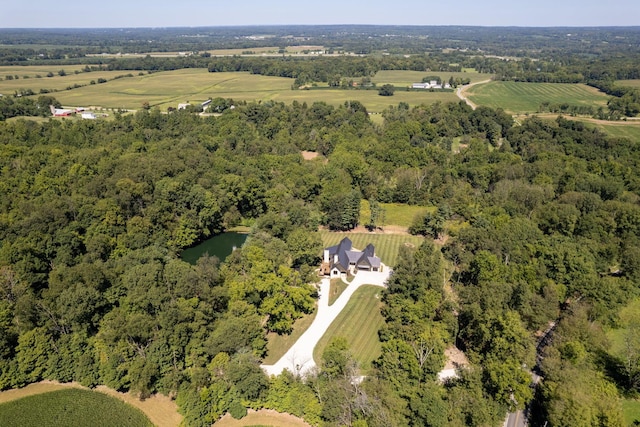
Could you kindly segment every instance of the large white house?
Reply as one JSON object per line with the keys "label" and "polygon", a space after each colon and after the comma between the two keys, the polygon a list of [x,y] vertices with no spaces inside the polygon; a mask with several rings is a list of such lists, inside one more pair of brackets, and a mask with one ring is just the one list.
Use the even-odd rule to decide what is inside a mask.
{"label": "large white house", "polygon": [[350,239],[346,237],[339,243],[340,244],[324,249],[323,260],[323,265],[321,270],[324,274],[328,274],[332,277],[338,277],[342,274],[349,272],[355,273],[358,271],[381,271],[382,266],[380,258],[375,255],[375,247],[371,244],[367,245],[363,251],[354,250]]}

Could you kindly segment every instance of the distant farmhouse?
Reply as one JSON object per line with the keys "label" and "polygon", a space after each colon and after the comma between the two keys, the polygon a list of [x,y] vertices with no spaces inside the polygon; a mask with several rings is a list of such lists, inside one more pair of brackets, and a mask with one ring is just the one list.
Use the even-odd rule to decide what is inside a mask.
{"label": "distant farmhouse", "polygon": [[367,245],[363,251],[354,250],[350,239],[345,237],[338,245],[329,247],[324,250],[323,262],[320,270],[321,274],[333,277],[337,277],[348,272],[357,273],[357,271],[372,271],[377,272],[382,271],[382,266],[380,258],[375,255],[375,250],[372,244]]}
{"label": "distant farmhouse", "polygon": [[76,111],[68,109],[59,109],[52,105],[50,105],[50,109],[51,113],[54,117],[67,117],[72,115],[76,113]]}
{"label": "distant farmhouse", "polygon": [[449,83],[445,83],[444,85],[440,84],[435,80],[431,80],[430,82],[414,83],[412,84],[411,88],[414,89],[450,89],[451,87]]}

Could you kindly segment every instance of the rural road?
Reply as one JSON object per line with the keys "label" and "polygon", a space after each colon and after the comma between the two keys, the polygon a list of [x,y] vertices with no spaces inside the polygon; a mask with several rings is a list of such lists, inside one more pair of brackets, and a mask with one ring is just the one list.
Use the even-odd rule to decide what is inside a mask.
{"label": "rural road", "polygon": [[524,415],[523,411],[517,411],[519,412],[509,413],[504,423],[504,427],[525,427],[525,423],[526,419]]}
{"label": "rural road", "polygon": [[310,327],[305,331],[291,348],[274,365],[261,365],[268,375],[279,375],[285,368],[293,373],[303,375],[313,369],[317,365],[313,359],[313,350],[328,328],[344,308],[355,291],[362,285],[370,285],[385,286],[386,281],[389,276],[391,269],[383,265],[383,272],[372,272],[360,271],[334,303],[329,307],[330,279],[326,278],[321,281],[317,315]]}
{"label": "rural road", "polygon": [[457,89],[456,94],[460,99],[464,101],[474,110],[477,108],[477,105],[468,99],[464,94],[470,87],[481,84],[487,83],[491,81],[491,79],[481,81],[462,86]]}

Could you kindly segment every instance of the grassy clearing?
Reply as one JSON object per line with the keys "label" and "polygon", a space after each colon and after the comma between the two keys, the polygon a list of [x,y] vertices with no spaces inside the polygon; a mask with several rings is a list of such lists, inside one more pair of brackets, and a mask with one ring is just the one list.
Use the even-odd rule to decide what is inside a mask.
{"label": "grassy clearing", "polygon": [[349,349],[364,371],[369,369],[372,363],[380,354],[381,348],[378,336],[378,331],[385,322],[380,312],[380,304],[379,295],[383,288],[376,286],[362,286],[353,295],[344,309],[333,322],[314,349],[314,360],[319,363],[324,350],[332,339],[339,336],[345,338],[349,344]]}
{"label": "grassy clearing", "polygon": [[385,224],[392,225],[397,225],[403,227],[409,227],[413,222],[416,216],[420,215],[424,215],[428,212],[434,212],[438,209],[435,207],[431,207],[417,206],[394,203],[384,203],[380,205],[384,209],[385,215]]}
{"label": "grassy clearing", "polygon": [[330,287],[329,300],[328,305],[331,306],[339,297],[346,289],[348,285],[338,278],[339,279],[330,279]]}
{"label": "grassy clearing", "polygon": [[310,427],[310,425],[301,419],[289,414],[279,413],[275,411],[262,409],[263,410],[255,411],[249,410],[249,414],[240,420],[233,419],[228,413],[214,424],[213,427]]}
{"label": "grassy clearing", "polygon": [[[567,119],[581,122],[590,128],[596,128],[615,138],[627,138],[633,141],[640,141],[640,120],[632,120],[634,119],[615,121],[608,121],[582,117],[563,116]],[[537,117],[551,121],[555,121],[559,114],[547,113],[542,114],[536,114]],[[523,115],[516,118],[517,121],[521,121],[527,118]]]}
{"label": "grassy clearing", "polygon": [[634,79],[632,80],[619,80],[614,83],[618,86],[627,86],[640,88],[640,79]]}
{"label": "grassy clearing", "polygon": [[400,234],[385,234],[333,232],[325,230],[321,230],[320,232],[324,247],[326,247],[338,244],[344,237],[348,237],[352,242],[354,247],[358,249],[364,249],[368,243],[372,243],[375,247],[376,255],[380,257],[383,263],[391,267],[395,265],[397,259],[399,248],[403,245],[407,245],[420,246],[424,237]]}
{"label": "grassy clearing", "polygon": [[267,365],[275,364],[310,326],[316,317],[317,311],[314,311],[312,314],[306,315],[295,321],[292,333],[288,335],[279,335],[275,333],[269,333],[267,336],[267,355],[262,362]]}
{"label": "grassy clearing", "polygon": [[626,423],[630,426],[635,425],[636,422],[640,423],[640,400],[636,399],[625,399],[622,403],[623,409],[623,413]]}
{"label": "grassy clearing", "polygon": [[412,71],[398,70],[380,70],[371,80],[378,85],[387,84],[391,84],[402,87],[411,86],[412,83],[421,82],[424,77],[436,75],[447,83],[450,77],[457,78],[457,77],[470,79],[471,83],[488,79],[493,75],[480,73],[474,71],[462,72],[440,72],[438,71],[432,72]]}
{"label": "grassy clearing", "polygon": [[548,102],[553,104],[566,103],[573,105],[587,105],[595,107],[606,106],[608,96],[596,89],[583,84],[535,83],[500,81],[495,81],[484,84],[470,87],[466,93],[470,100],[477,104],[497,108],[501,108],[510,113],[535,113],[543,102]]}
{"label": "grassy clearing", "polygon": [[103,426],[107,427],[116,425],[137,426],[153,426],[150,420],[140,411],[126,404],[115,398],[91,391],[71,388],[26,397],[0,405],[0,426],[47,426],[51,427],[96,426]]}
{"label": "grassy clearing", "polygon": [[619,138],[627,138],[633,141],[640,141],[640,121],[629,121],[625,122],[623,121],[621,122],[614,122],[606,124],[598,123],[595,124],[595,127],[603,131],[612,137]]}
{"label": "grassy clearing", "polygon": [[[380,207],[384,210],[384,221],[383,226],[395,226],[407,228],[413,223],[414,218],[418,215],[423,215],[430,211],[435,212],[436,207],[428,207],[411,205],[396,203],[380,203]],[[367,200],[362,200],[360,207],[360,221],[363,225],[368,223],[371,215],[369,201]]]}

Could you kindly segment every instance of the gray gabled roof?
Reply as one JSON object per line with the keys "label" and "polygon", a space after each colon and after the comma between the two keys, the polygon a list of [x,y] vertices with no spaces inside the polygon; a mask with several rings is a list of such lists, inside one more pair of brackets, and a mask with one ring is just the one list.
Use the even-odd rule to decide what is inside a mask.
{"label": "gray gabled roof", "polygon": [[[352,250],[352,241],[346,237],[337,245],[327,248],[332,264],[332,268],[336,268],[345,273],[348,269],[350,264],[354,264],[357,266],[368,266],[374,268],[380,268],[381,263],[380,259],[375,254],[375,247],[370,243],[361,253],[360,251]],[[337,262],[333,262],[334,257],[337,253]]]}

